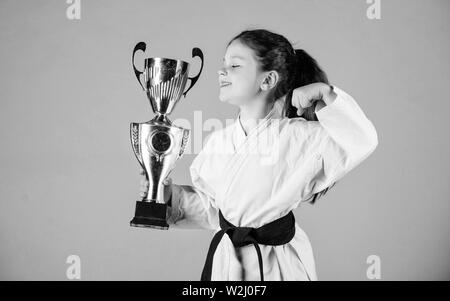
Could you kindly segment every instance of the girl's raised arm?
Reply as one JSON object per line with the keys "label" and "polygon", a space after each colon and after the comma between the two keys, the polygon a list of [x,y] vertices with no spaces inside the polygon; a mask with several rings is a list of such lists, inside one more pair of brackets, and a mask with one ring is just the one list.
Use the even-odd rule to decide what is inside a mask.
{"label": "girl's raised arm", "polygon": [[314,180],[311,193],[315,194],[330,186],[363,161],[374,151],[378,144],[378,137],[374,126],[353,98],[348,94],[337,87],[333,87],[337,96],[332,103],[316,111],[318,122],[316,137],[319,153],[316,158],[318,161],[318,171]]}

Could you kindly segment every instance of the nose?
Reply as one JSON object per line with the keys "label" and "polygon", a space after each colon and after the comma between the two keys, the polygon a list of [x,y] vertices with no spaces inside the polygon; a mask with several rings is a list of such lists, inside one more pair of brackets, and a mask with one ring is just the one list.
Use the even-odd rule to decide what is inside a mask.
{"label": "nose", "polygon": [[220,76],[221,75],[226,75],[224,68],[220,68],[218,71],[218,75]]}

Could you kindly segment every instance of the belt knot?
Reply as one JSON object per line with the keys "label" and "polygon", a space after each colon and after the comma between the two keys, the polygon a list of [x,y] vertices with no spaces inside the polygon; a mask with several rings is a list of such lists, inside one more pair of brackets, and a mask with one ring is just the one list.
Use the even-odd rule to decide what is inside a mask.
{"label": "belt knot", "polygon": [[255,229],[250,227],[231,227],[224,231],[228,234],[228,235],[230,239],[235,247],[242,247],[251,244],[256,243],[256,239],[252,236],[254,236]]}
{"label": "belt knot", "polygon": [[253,244],[257,253],[259,265],[261,281],[264,281],[263,261],[259,244],[268,245],[282,245],[289,242],[295,236],[295,219],[292,210],[285,216],[258,228],[246,227],[236,227],[225,219],[221,211],[219,209],[219,219],[221,230],[216,233],[211,242],[206,261],[203,270],[201,278],[202,281],[211,280],[212,268],[214,254],[225,232],[229,237],[234,247],[242,247],[248,245]]}

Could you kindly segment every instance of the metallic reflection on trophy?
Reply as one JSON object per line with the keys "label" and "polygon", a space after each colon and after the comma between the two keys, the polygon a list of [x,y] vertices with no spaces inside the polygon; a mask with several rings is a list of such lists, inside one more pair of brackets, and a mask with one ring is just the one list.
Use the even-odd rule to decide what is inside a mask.
{"label": "metallic reflection on trophy", "polygon": [[[146,197],[136,202],[135,217],[130,221],[130,226],[147,227],[161,229],[168,229],[168,206],[164,201],[164,189],[163,182],[173,169],[177,160],[182,156],[189,139],[190,130],[172,125],[167,116],[171,113],[182,96],[186,97],[186,93],[192,88],[198,79],[203,69],[203,52],[198,48],[193,48],[192,57],[200,56],[201,62],[200,72],[194,77],[189,77],[189,64],[181,60],[155,57],[145,59],[144,69],[141,73],[134,64],[135,53],[139,50],[145,52],[146,46],[145,42],[140,42],[133,49],[132,62],[135,74],[140,84],[146,93],[155,114],[154,118],[146,123],[130,123],[130,132],[132,147],[137,159],[145,171],[149,184],[149,189]],[[188,78],[190,82],[189,88],[184,92]],[[143,75],[144,84],[140,81]]]}

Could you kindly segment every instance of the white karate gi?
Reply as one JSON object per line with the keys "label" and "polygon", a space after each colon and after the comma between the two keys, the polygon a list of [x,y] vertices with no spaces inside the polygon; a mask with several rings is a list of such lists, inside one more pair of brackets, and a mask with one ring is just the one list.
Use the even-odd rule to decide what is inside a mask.
{"label": "white karate gi", "polygon": [[[379,141],[375,128],[352,97],[335,86],[334,90],[337,94],[335,101],[315,112],[319,121],[307,121],[301,117],[289,119],[283,116],[283,99],[278,100],[268,115],[253,128],[246,137],[238,117],[233,124],[210,134],[202,150],[194,160],[190,168],[193,186],[173,184],[171,216],[168,223],[175,228],[203,228],[219,231],[218,209],[220,209],[227,220],[236,226],[257,228],[283,216],[316,193],[330,186],[363,161],[374,151]],[[317,280],[314,259],[311,245],[306,233],[296,224],[296,232],[294,237],[289,243],[279,246],[260,245],[263,262],[265,280]],[[253,245],[235,249],[228,235],[224,235],[215,253],[211,280],[260,280],[258,257]]]}

